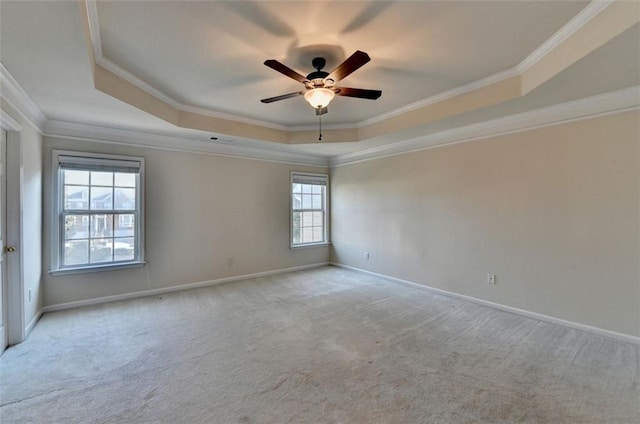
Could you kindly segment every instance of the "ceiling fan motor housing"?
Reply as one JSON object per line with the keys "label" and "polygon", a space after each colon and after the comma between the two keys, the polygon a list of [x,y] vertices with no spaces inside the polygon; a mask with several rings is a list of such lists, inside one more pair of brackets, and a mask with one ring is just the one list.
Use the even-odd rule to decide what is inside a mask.
{"label": "ceiling fan motor housing", "polygon": [[312,66],[317,70],[307,75],[307,79],[311,82],[312,87],[324,87],[325,85],[324,79],[329,75],[329,73],[321,70],[326,64],[326,60],[322,57],[317,57],[312,60]]}
{"label": "ceiling fan motor housing", "polygon": [[326,62],[325,58],[321,57],[315,57],[312,61],[312,67],[315,69],[319,71],[326,66]]}

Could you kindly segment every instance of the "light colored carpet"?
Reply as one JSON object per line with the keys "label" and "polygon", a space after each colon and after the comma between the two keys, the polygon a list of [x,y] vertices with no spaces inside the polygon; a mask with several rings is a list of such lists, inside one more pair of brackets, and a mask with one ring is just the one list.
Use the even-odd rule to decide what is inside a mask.
{"label": "light colored carpet", "polygon": [[492,423],[640,423],[639,347],[442,296],[420,289],[341,269],[328,267],[153,297],[46,314],[25,343],[8,349],[0,359],[0,421],[4,423]]}

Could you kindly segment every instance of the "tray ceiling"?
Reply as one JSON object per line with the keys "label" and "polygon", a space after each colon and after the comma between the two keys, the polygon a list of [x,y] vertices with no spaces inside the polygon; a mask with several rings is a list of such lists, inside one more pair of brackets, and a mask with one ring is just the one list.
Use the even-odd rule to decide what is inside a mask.
{"label": "tray ceiling", "polygon": [[148,2],[109,2],[97,3],[97,14],[102,53],[104,57],[180,103],[283,125],[298,126],[317,122],[313,110],[300,98],[267,105],[259,103],[259,99],[299,90],[301,85],[263,66],[264,59],[277,59],[305,75],[313,70],[310,61],[315,56],[328,56],[327,70],[331,69],[356,50],[366,51],[373,60],[345,80],[345,85],[381,89],[384,95],[376,101],[340,98],[332,103],[327,123],[353,123],[376,117],[417,101],[514,67],[551,36],[585,6],[586,2],[343,2],[192,2],[157,2],[151,8]]}
{"label": "tray ceiling", "polygon": [[[105,1],[1,1],[0,6],[0,58],[2,65],[49,120],[139,131],[203,141],[213,134],[232,139],[237,146],[328,157],[351,153],[491,119],[621,89],[640,84],[640,41],[637,15],[627,19],[608,2],[566,1],[424,1],[338,1],[334,2],[232,1],[191,2]],[[299,90],[299,84],[263,65],[264,59],[276,59],[303,74],[311,72],[310,59],[324,55],[329,71],[356,50],[366,51],[373,60],[344,80],[346,86],[379,89],[384,93],[377,101],[348,98],[335,98],[322,120],[327,130],[326,143],[317,144],[317,121],[313,109],[301,97],[264,105],[258,99]],[[631,11],[640,14],[640,6]]]}

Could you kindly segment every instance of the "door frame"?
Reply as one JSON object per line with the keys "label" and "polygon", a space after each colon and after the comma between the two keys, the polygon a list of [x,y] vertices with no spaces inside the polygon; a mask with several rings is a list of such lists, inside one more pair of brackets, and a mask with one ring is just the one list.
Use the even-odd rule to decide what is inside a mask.
{"label": "door frame", "polygon": [[5,322],[9,346],[24,341],[26,335],[24,321],[24,284],[22,276],[22,241],[21,218],[22,201],[20,188],[22,176],[21,167],[22,160],[21,155],[21,145],[20,141],[22,126],[8,114],[0,109],[0,127],[7,132],[6,151],[5,191],[6,195],[6,223],[5,246],[16,246],[16,251],[5,257],[6,281],[6,307],[7,313]]}
{"label": "door frame", "polygon": [[8,294],[7,282],[6,255],[4,249],[5,244],[7,227],[6,222],[7,198],[6,193],[6,170],[7,162],[6,153],[7,135],[5,129],[0,127],[0,166],[2,170],[0,178],[0,232],[2,236],[0,246],[0,262],[2,262],[2,266],[0,270],[0,288],[1,318],[2,324],[0,334],[0,355],[5,350],[8,345],[8,325],[7,321],[8,311],[8,302],[7,298]]}

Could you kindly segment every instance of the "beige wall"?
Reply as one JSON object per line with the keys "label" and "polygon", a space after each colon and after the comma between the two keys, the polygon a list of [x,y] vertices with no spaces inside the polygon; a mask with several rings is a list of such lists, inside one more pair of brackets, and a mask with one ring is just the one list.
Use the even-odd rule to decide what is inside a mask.
{"label": "beige wall", "polygon": [[[217,279],[221,278],[326,262],[329,256],[328,246],[293,250],[289,248],[289,183],[291,170],[327,172],[327,169],[201,154],[185,153],[45,137],[44,161],[45,167],[45,219],[44,244],[47,248],[44,257],[45,306]],[[145,207],[146,211],[146,266],[140,268],[69,275],[52,276],[47,272],[50,268],[51,200],[51,153],[53,149],[60,149],[140,156],[145,157],[146,177]],[[228,265],[228,258],[233,258],[233,265]]]}
{"label": "beige wall", "polygon": [[[474,297],[628,335],[640,336],[640,115],[637,111],[624,113],[338,167],[332,170],[332,256],[336,262]],[[497,273],[497,284],[493,286],[486,283],[486,273]],[[363,251],[370,252],[370,261],[363,258]]]}

